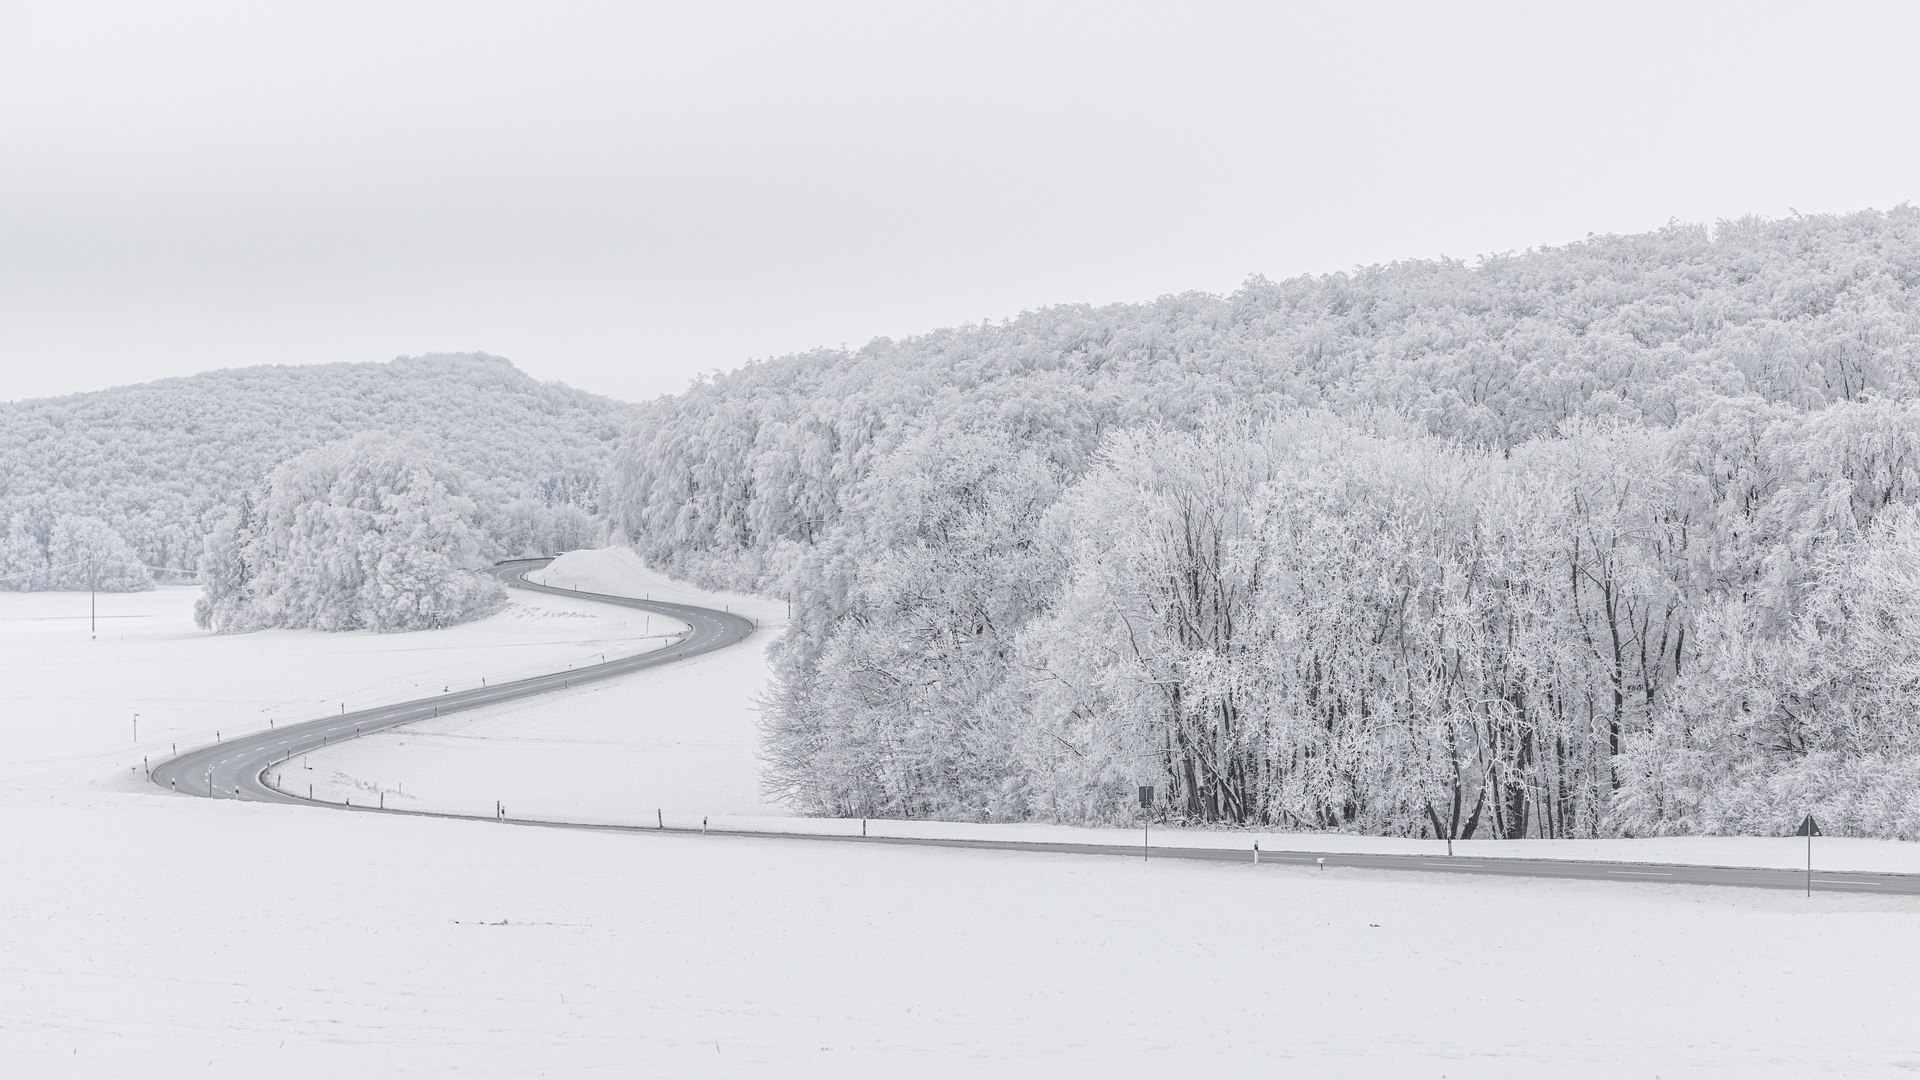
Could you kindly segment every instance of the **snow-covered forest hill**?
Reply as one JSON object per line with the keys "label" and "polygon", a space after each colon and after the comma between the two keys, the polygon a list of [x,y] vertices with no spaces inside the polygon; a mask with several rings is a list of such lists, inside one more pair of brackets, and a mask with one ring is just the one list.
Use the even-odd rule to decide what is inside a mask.
{"label": "snow-covered forest hill", "polygon": [[1920,210],[1683,226],[1479,260],[1410,262],[1128,305],[1051,307],[1010,320],[755,363],[643,406],[602,483],[603,510],[646,557],[718,583],[792,596],[795,625],[779,645],[765,728],[772,783],[804,810],[852,815],[1128,821],[1137,784],[1155,784],[1172,819],[1431,835],[1515,837],[1784,830],[1810,809],[1830,831],[1920,839]]}
{"label": "snow-covered forest hill", "polygon": [[[86,587],[69,535],[116,532],[139,561],[153,567],[194,570],[206,537],[239,496],[283,462],[303,452],[369,431],[430,436],[450,463],[471,479],[474,497],[499,520],[501,533],[526,532],[550,524],[543,508],[574,507],[588,515],[597,511],[597,484],[608,454],[634,410],[625,403],[526,376],[505,359],[476,353],[403,357],[390,362],[232,369],[55,398],[0,403],[0,524],[8,558],[0,588]],[[69,568],[37,575],[33,566]]]}

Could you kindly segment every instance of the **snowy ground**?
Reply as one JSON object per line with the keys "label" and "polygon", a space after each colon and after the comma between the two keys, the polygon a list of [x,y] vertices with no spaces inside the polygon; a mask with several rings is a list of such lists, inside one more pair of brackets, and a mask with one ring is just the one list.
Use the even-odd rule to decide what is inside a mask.
{"label": "snowy ground", "polygon": [[601,836],[483,824],[408,820],[153,797],[134,809],[101,802],[13,807],[0,851],[21,874],[0,917],[0,1054],[14,1075],[391,1075],[410,1071],[490,1076],[1120,1076],[1275,1068],[1279,1075],[1401,1077],[1897,1075],[1920,1067],[1913,1003],[1920,999],[1920,921],[1912,904],[1865,898],[1646,886],[1457,879],[1006,854],[816,846],[732,838]]}
{"label": "snowy ground", "polygon": [[279,630],[231,636],[210,635],[193,627],[190,610],[199,590],[175,585],[145,593],[100,595],[97,640],[90,635],[86,593],[0,593],[0,655],[8,706],[0,716],[0,737],[20,755],[14,763],[56,782],[114,782],[130,777],[142,759],[286,720],[299,720],[544,672],[661,647],[687,627],[677,621],[584,600],[513,593],[505,609],[491,618],[439,631],[393,635]]}
{"label": "snowy ground", "polygon": [[[473,627],[398,637],[280,633],[221,640],[190,630],[188,590],[106,599],[102,611],[131,616],[87,640],[83,597],[0,594],[0,754],[11,782],[1,789],[0,1055],[9,1076],[262,1074],[292,1077],[421,1073],[479,1076],[1121,1076],[1218,1070],[1371,1077],[1913,1075],[1920,1067],[1913,1003],[1920,1000],[1920,907],[1910,899],[1135,861],[1109,858],[804,844],[728,836],[600,835],[479,823],[382,817],[171,796],[127,780],[134,710],[147,746],[336,707],[513,665],[560,664],[618,645],[620,613],[563,598],[518,599],[516,611]],[[716,768],[726,755],[687,754],[682,771]],[[560,710],[537,737],[567,740]],[[597,706],[574,711],[616,739]]]}
{"label": "snowy ground", "polygon": [[497,800],[515,817],[611,823],[655,822],[660,814],[697,823],[702,816],[783,814],[783,810],[760,793],[756,699],[766,686],[765,646],[785,623],[786,605],[758,598],[696,590],[651,571],[625,550],[571,552],[529,578],[541,584],[725,609],[754,618],[767,628],[738,646],[648,673],[474,712],[458,713],[348,743],[291,763],[269,777],[284,789],[334,802],[384,799],[388,807],[490,815]]}
{"label": "snowy ground", "polygon": [[775,815],[782,811],[760,793],[753,698],[764,684],[765,666],[759,655],[766,635],[756,635],[740,647],[698,657],[633,678],[618,679],[486,709],[443,716],[326,749],[272,770],[268,779],[282,789],[331,801],[364,805],[383,796],[388,807],[490,815],[497,800],[515,817],[611,823],[654,822],[661,811],[678,821],[697,821],[703,815]]}
{"label": "snowy ground", "polygon": [[[1675,837],[1646,839],[1455,841],[1454,857],[1484,860],[1505,858],[1666,863],[1687,865],[1804,869],[1808,847],[1802,838],[1710,837]],[[727,815],[712,817],[712,827],[722,830],[858,835],[864,825],[873,836],[1049,841],[1139,846],[1144,841],[1140,829],[1097,829],[1039,824],[991,825],[941,822],[860,820]],[[1262,850],[1447,856],[1446,842],[1337,834],[1254,830],[1153,828],[1147,839],[1153,848],[1176,847],[1250,850],[1256,842]],[[1813,841],[1813,867],[1817,870],[1920,874],[1920,843],[1820,836]]]}

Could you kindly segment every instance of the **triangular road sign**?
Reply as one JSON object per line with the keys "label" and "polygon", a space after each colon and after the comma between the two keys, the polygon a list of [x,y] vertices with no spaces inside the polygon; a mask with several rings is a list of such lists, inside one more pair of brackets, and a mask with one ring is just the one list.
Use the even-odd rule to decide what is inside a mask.
{"label": "triangular road sign", "polygon": [[1807,836],[1807,837],[1823,835],[1812,814],[1807,814],[1794,836]]}

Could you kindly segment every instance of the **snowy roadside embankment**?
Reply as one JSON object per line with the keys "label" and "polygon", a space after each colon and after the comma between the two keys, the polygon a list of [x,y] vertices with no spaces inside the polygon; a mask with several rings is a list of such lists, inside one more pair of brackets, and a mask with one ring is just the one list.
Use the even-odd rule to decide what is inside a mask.
{"label": "snowy roadside embankment", "polygon": [[748,594],[704,589],[683,581],[676,580],[648,567],[630,548],[615,548],[566,552],[547,566],[526,575],[529,581],[553,587],[706,607],[746,616],[767,627],[784,627],[787,616],[786,602]]}
{"label": "snowy roadside embankment", "polygon": [[569,552],[526,578],[541,585],[732,611],[766,628],[739,645],[645,673],[414,723],[297,759],[269,773],[269,780],[290,792],[336,803],[381,804],[391,808],[488,815],[499,802],[515,817],[611,824],[652,823],[660,813],[696,821],[701,815],[780,815],[785,809],[761,795],[757,701],[769,676],[765,647],[784,624],[785,604],[756,597],[703,590],[653,572],[625,548]]}
{"label": "snowy roadside embankment", "polygon": [[[1635,839],[1501,840],[1454,841],[1453,857],[1464,860],[1515,859],[1665,863],[1677,865],[1804,869],[1808,850],[1804,837],[1670,837]],[[1141,829],[1109,829],[1033,823],[1007,824],[779,817],[713,816],[708,823],[712,830],[858,836],[864,826],[870,836],[887,837],[1077,843],[1139,848],[1143,841]],[[1150,848],[1241,849],[1251,853],[1256,842],[1264,852],[1291,851],[1336,854],[1400,854],[1447,858],[1445,841],[1325,833],[1155,827],[1147,835]],[[1920,844],[1887,840],[1821,836],[1812,841],[1814,870],[1920,874]],[[699,819],[666,815],[667,826],[699,827]]]}

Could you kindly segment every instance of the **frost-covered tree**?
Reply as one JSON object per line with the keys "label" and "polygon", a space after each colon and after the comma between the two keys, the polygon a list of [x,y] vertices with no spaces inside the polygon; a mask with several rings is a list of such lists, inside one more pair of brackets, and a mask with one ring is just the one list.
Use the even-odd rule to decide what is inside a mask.
{"label": "frost-covered tree", "polygon": [[19,590],[97,590],[115,592],[138,591],[153,588],[152,576],[128,541],[101,519],[72,514],[55,514],[43,529],[30,515],[16,514],[0,544],[0,588]]}
{"label": "frost-covered tree", "polygon": [[151,575],[127,541],[101,519],[64,513],[55,519],[48,541],[48,588],[74,590],[96,588],[105,591],[138,591],[153,587]]}
{"label": "frost-covered tree", "polygon": [[198,625],[221,632],[239,632],[269,627],[308,627],[326,630],[418,630],[487,614],[504,599],[500,584],[478,572],[490,544],[464,475],[441,457],[429,439],[369,433],[296,456],[272,470],[207,538],[202,565],[203,595],[194,609]]}
{"label": "frost-covered tree", "polygon": [[754,363],[642,407],[601,485],[611,530],[651,559],[706,580],[790,595],[796,625],[778,651],[765,728],[772,784],[806,811],[1110,821],[1129,816],[1136,782],[1162,787],[1173,819],[1449,836],[1550,836],[1766,830],[1809,808],[1864,834],[1915,836],[1915,690],[1905,672],[1905,515],[1920,502],[1920,210],[1682,226],[1464,262],[1414,261],[1132,305],[1051,307],[1008,320]]}
{"label": "frost-covered tree", "polygon": [[770,786],[805,808],[831,813],[1002,819],[1025,817],[1028,800],[1013,762],[1024,699],[1013,688],[1016,634],[1045,602],[1059,563],[1052,547],[1037,536],[1063,485],[1058,465],[1006,438],[1004,431],[960,425],[932,427],[895,455],[853,494],[867,532],[816,548],[795,575],[809,594],[837,597],[833,606],[805,609],[780,644],[768,742]]}
{"label": "frost-covered tree", "polygon": [[534,557],[599,546],[601,542],[602,523],[579,506],[568,503],[551,504],[535,499],[515,499],[487,514],[486,527],[495,549],[503,557]]}
{"label": "frost-covered tree", "polygon": [[[19,591],[39,590],[47,587],[47,540],[51,538],[36,527],[38,523],[26,514],[17,513],[12,517],[4,540],[0,540],[0,588]],[[50,527],[43,532],[50,534]]]}

